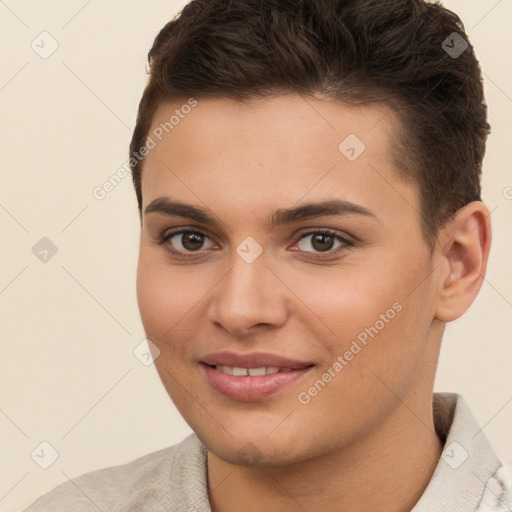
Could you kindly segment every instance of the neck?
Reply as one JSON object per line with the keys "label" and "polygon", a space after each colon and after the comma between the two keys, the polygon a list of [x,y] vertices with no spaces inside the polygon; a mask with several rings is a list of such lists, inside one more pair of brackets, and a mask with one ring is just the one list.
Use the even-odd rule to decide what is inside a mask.
{"label": "neck", "polygon": [[373,509],[382,512],[406,512],[412,509],[428,485],[442,452],[442,444],[435,432],[432,411],[432,396],[419,413],[417,402],[414,407],[401,403],[384,424],[354,444],[315,458],[280,467],[248,467],[229,464],[208,451],[208,478],[210,501],[212,512],[230,512],[234,510],[289,512],[300,510],[321,510],[325,512],[356,512]]}

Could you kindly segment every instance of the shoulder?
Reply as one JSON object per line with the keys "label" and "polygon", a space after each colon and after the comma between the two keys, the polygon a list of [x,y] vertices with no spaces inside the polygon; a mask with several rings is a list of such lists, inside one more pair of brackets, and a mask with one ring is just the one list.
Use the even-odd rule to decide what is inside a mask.
{"label": "shoulder", "polygon": [[74,479],[61,484],[34,502],[23,512],[96,512],[100,510],[112,510],[123,505],[138,506],[136,510],[165,510],[163,506],[172,505],[175,498],[183,492],[183,473],[194,480],[201,481],[205,467],[205,453],[199,440],[194,433],[177,444],[145,455],[125,464],[105,468],[86,473]]}

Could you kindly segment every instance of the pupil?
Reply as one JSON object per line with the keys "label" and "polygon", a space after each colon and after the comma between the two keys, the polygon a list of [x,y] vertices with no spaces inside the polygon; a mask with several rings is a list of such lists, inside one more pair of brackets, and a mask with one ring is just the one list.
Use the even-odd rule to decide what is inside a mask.
{"label": "pupil", "polygon": [[195,233],[191,233],[183,235],[182,242],[183,245],[186,249],[194,251],[199,249],[202,245],[203,241],[202,239],[202,235]]}
{"label": "pupil", "polygon": [[[313,236],[312,242],[312,246],[313,244],[314,248],[320,251],[326,251],[332,248],[333,237],[331,235],[317,234]],[[321,241],[318,245],[317,241],[319,240]]]}

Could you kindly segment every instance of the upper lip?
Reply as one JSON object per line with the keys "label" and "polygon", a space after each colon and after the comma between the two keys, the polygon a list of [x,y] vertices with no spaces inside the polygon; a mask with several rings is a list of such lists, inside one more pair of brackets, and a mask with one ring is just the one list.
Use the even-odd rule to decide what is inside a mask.
{"label": "upper lip", "polygon": [[297,369],[312,366],[313,363],[290,359],[285,357],[269,353],[258,352],[250,353],[238,353],[226,351],[208,354],[201,359],[201,362],[211,366],[217,365],[246,368],[275,367]]}

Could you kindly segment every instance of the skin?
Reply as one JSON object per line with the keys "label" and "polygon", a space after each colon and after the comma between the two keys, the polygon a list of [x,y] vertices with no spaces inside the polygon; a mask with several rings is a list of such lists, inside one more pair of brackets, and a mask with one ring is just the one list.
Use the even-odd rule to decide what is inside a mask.
{"label": "skin", "polygon": [[[158,212],[143,214],[137,282],[138,302],[147,337],[161,350],[155,363],[164,386],[183,417],[208,449],[208,480],[211,509],[216,512],[271,510],[279,512],[311,510],[356,512],[361,510],[410,511],[428,484],[443,449],[435,432],[432,414],[433,383],[445,323],[460,317],[472,303],[483,282],[491,240],[490,212],[482,202],[470,203],[441,231],[432,257],[421,232],[419,191],[414,183],[400,181],[392,158],[393,136],[400,127],[391,111],[380,105],[352,107],[322,98],[303,98],[291,93],[243,103],[223,98],[198,99],[198,105],[147,154],[142,181],[143,212],[154,199],[165,197],[210,210],[216,217],[216,226]],[[197,363],[205,354],[224,350],[240,353],[262,351],[314,363],[314,368],[304,379],[261,401],[244,402],[228,399],[209,386]],[[344,199],[372,211],[377,218],[356,214],[316,217],[270,228],[266,219],[276,210],[329,199]],[[307,405],[298,400],[350,347],[353,340],[397,302],[403,307]],[[158,236],[183,226],[205,234],[203,245],[195,252],[181,234],[158,245]],[[350,133],[365,143],[367,149],[352,163],[337,148]],[[330,229],[353,244],[347,245],[335,239],[325,253],[314,235],[303,236],[311,229]],[[235,250],[250,235],[264,250],[254,262],[248,264]],[[153,119],[153,130],[186,101],[162,103]],[[166,246],[193,256],[182,260],[166,250]]]}

